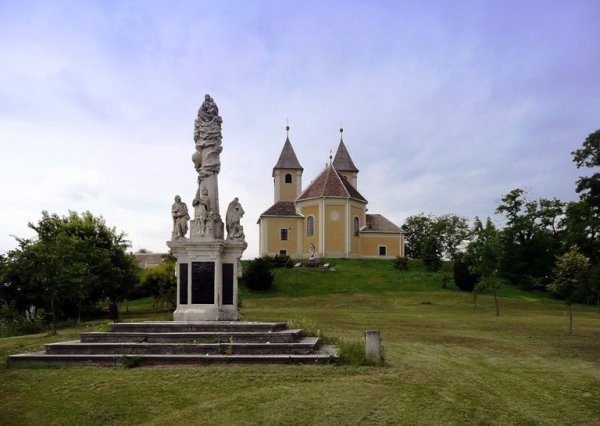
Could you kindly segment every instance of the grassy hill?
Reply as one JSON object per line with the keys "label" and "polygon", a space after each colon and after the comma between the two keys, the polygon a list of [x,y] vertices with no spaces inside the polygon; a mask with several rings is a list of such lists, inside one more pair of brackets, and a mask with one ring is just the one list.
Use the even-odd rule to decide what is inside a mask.
{"label": "grassy hill", "polygon": [[[441,289],[441,275],[428,273],[413,263],[409,272],[394,271],[389,261],[334,260],[336,271],[276,270],[276,284],[271,291],[257,295],[243,290],[242,316],[248,320],[294,320],[330,336],[358,342],[366,329],[380,329],[384,340],[386,363],[385,367],[337,366],[250,366],[119,369],[82,367],[60,368],[0,369],[0,424],[171,424],[176,422],[202,424],[600,424],[600,314],[595,308],[575,306],[575,336],[568,336],[568,322],[562,302],[506,286],[501,289],[501,317],[496,317],[491,296],[480,296],[476,307],[471,296],[453,288]],[[75,338],[84,326],[63,329],[56,338],[39,335],[0,339],[0,357],[41,347],[43,342]],[[131,305],[126,320],[168,318],[168,313],[150,312],[148,300]],[[99,325],[87,324],[90,329]]]}

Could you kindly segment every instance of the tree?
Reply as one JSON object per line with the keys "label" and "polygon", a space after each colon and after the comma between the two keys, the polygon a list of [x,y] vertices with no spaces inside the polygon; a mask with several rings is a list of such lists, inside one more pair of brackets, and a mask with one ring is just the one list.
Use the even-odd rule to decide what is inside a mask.
{"label": "tree", "polygon": [[556,262],[554,269],[554,276],[552,281],[548,286],[549,291],[559,297],[564,299],[569,308],[569,335],[573,335],[572,305],[583,290],[587,279],[586,275],[588,271],[590,262],[588,258],[579,252],[577,246],[571,246],[568,252],[559,257]]}
{"label": "tree", "polygon": [[437,217],[422,213],[407,218],[402,228],[405,233],[406,249],[407,257],[414,258],[420,258],[431,269],[435,270],[441,263],[441,258],[451,259],[455,259],[461,246],[469,238],[469,227],[466,219],[452,214],[448,214]]}
{"label": "tree", "polygon": [[[588,135],[581,148],[572,152],[573,160],[576,164],[577,168],[595,168],[600,167],[600,129]],[[579,193],[582,199],[588,201],[596,207],[600,206],[600,173],[597,172],[592,175],[587,177],[580,177],[577,183],[576,191]]]}
{"label": "tree", "polygon": [[564,211],[564,203],[556,199],[541,199],[537,201],[529,201],[524,190],[518,188],[511,191],[502,198],[501,203],[496,209],[496,213],[503,214],[507,221],[502,233],[502,250],[503,254],[500,266],[500,274],[514,283],[528,288],[537,287],[545,287],[552,272],[551,266],[555,257],[562,252],[562,240],[564,229],[562,218]]}
{"label": "tree", "polygon": [[176,262],[169,260],[158,266],[142,271],[140,278],[140,284],[144,289],[146,293],[154,297],[154,303],[156,308],[161,309],[165,304],[170,308],[176,308],[176,285],[175,266]]}
{"label": "tree", "polygon": [[45,309],[49,314],[55,330],[57,319],[81,317],[82,311],[93,312],[98,301],[107,299],[114,303],[121,301],[127,294],[135,282],[137,266],[134,258],[126,253],[126,249],[129,245],[123,233],[119,233],[113,228],[109,228],[101,217],[95,217],[89,212],[78,214],[71,211],[68,216],[61,217],[42,211],[42,218],[37,224],[29,223],[29,227],[35,231],[37,235],[34,239],[17,239],[18,247],[7,254],[2,273],[4,283],[2,293],[15,301],[15,305],[22,314],[34,307]]}
{"label": "tree", "polygon": [[406,256],[410,258],[417,259],[421,258],[423,251],[423,246],[426,240],[432,233],[434,223],[434,219],[432,216],[422,213],[418,215],[409,216],[402,225],[402,229],[405,233],[405,244]]}
{"label": "tree", "polygon": [[[580,196],[580,202],[570,204],[567,209],[566,226],[568,243],[578,245],[582,252],[586,254],[596,266],[600,263],[600,172],[597,171],[590,176],[583,176],[578,179],[576,189]],[[599,170],[600,165],[600,129],[588,135],[581,148],[572,152],[573,159],[578,169],[583,168]]]}
{"label": "tree", "polygon": [[471,264],[470,269],[472,274],[481,277],[474,289],[474,295],[488,288],[492,289],[494,297],[496,312],[496,316],[500,315],[497,293],[497,288],[499,287],[498,270],[502,253],[502,249],[500,233],[488,216],[485,227],[477,216],[474,222],[473,237],[467,248],[467,256],[470,260]]}

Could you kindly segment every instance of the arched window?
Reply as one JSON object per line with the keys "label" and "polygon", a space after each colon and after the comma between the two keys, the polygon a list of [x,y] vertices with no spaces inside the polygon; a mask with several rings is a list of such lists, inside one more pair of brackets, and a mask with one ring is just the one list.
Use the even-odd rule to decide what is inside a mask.
{"label": "arched window", "polygon": [[285,183],[292,183],[292,175],[288,173],[288,174],[285,175]]}
{"label": "arched window", "polygon": [[306,227],[307,231],[307,236],[313,236],[314,234],[314,217],[312,216],[308,216],[307,218]]}
{"label": "arched window", "polygon": [[353,226],[354,236],[359,236],[359,230],[360,226],[359,219],[358,217],[354,217]]}

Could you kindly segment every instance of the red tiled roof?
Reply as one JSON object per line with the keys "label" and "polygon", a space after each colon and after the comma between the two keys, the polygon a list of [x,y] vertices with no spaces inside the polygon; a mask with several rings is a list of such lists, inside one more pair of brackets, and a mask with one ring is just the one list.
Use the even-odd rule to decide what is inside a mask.
{"label": "red tiled roof", "polygon": [[313,198],[327,197],[350,198],[367,203],[367,201],[336,169],[333,165],[329,165],[302,193],[298,198],[297,201]]}
{"label": "red tiled roof", "polygon": [[301,216],[296,213],[295,204],[294,202],[283,201],[279,201],[272,206],[260,215],[263,216]]}
{"label": "red tiled roof", "polygon": [[360,232],[371,232],[394,233],[403,233],[400,227],[399,227],[387,219],[383,216],[379,214],[366,214],[366,226],[361,228]]}

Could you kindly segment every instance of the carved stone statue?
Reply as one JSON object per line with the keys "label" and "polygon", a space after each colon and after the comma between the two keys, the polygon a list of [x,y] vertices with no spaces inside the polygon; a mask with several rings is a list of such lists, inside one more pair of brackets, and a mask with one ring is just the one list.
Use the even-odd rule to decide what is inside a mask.
{"label": "carved stone statue", "polygon": [[220,154],[222,150],[221,143],[222,139],[221,130],[222,119],[218,114],[218,108],[211,96],[207,94],[198,112],[197,118],[195,121],[194,138],[196,150],[192,157],[196,169],[201,179],[220,172]]}
{"label": "carved stone statue", "polygon": [[210,201],[206,187],[201,188],[200,184],[199,186],[196,195],[192,203],[194,207],[194,218],[198,225],[197,230],[192,232],[196,232],[201,235],[205,235],[206,231],[206,224],[209,219],[210,207]]}
{"label": "carved stone statue", "polygon": [[187,205],[181,201],[180,195],[176,195],[172,207],[173,226],[172,239],[185,238],[188,230],[188,222],[190,218],[188,212]]}
{"label": "carved stone statue", "polygon": [[309,248],[310,255],[309,259],[312,260],[314,260],[315,251],[315,247],[313,243],[311,241]]}
{"label": "carved stone statue", "polygon": [[245,213],[237,197],[229,204],[226,216],[226,227],[228,235],[226,239],[231,240],[243,241],[245,237],[242,226],[240,225],[240,221],[244,214]]}

